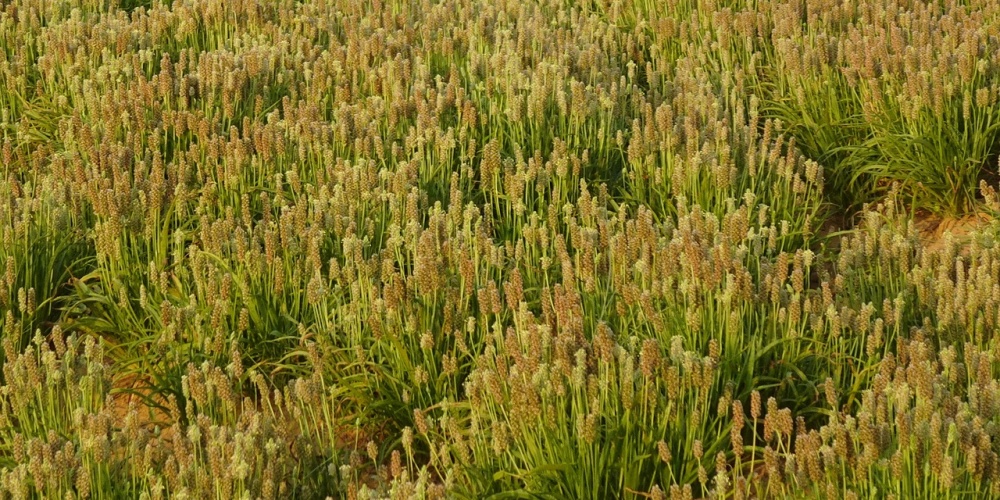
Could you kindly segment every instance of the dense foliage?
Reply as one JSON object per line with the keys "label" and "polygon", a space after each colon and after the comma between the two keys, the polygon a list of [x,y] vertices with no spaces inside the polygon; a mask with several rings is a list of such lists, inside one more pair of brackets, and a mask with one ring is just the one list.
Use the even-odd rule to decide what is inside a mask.
{"label": "dense foliage", "polygon": [[[1000,139],[1000,3],[991,0],[424,0],[9,0],[0,2],[0,360],[0,498],[673,498],[922,498],[1000,496],[1000,232],[996,169]],[[919,222],[927,218],[982,221],[971,233],[928,239]]]}

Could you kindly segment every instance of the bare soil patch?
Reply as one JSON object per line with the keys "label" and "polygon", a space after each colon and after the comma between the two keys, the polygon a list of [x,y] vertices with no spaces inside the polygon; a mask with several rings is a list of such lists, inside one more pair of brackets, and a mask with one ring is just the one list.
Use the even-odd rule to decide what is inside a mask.
{"label": "bare soil patch", "polygon": [[926,251],[934,252],[943,249],[946,243],[946,237],[948,233],[960,247],[966,246],[969,242],[973,233],[985,227],[992,218],[988,215],[983,213],[966,215],[961,217],[942,217],[927,213],[918,213],[914,215],[915,225],[920,234],[921,241]]}

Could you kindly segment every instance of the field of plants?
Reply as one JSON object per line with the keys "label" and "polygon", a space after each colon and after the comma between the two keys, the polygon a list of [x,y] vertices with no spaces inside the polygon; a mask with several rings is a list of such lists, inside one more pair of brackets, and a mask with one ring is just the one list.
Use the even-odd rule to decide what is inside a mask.
{"label": "field of plants", "polygon": [[977,0],[0,0],[0,498],[86,499],[537,498],[563,499],[1000,498],[1000,1]]}

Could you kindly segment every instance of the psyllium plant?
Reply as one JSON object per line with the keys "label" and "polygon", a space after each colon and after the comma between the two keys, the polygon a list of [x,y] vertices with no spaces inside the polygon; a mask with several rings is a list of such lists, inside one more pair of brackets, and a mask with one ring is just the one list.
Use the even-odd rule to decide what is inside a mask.
{"label": "psyllium plant", "polygon": [[117,388],[101,342],[91,337],[64,336],[57,326],[48,340],[39,335],[23,353],[16,353],[8,340],[5,344],[8,361],[4,364],[5,383],[0,389],[0,416],[5,426],[0,442],[6,458],[0,470],[0,487],[7,496],[61,497],[67,495],[84,498],[192,496],[222,498],[253,496],[276,499],[279,495],[312,496],[347,491],[346,484],[356,481],[357,475],[338,450],[338,391],[324,382],[318,370],[312,377],[295,379],[282,389],[271,389],[259,371],[246,372],[248,383],[238,382],[244,374],[238,353],[226,371],[207,362],[199,367],[190,364],[182,382],[185,399],[167,398],[164,411],[153,411]]}
{"label": "psyllium plant", "polygon": [[881,5],[824,5],[820,2],[775,2],[766,24],[769,35],[761,39],[763,69],[755,77],[771,112],[788,122],[808,153],[827,162],[836,187],[852,191],[857,204],[868,200],[871,193],[883,192],[895,181],[915,205],[943,215],[954,216],[976,211],[978,181],[996,153],[997,112],[996,29],[999,12],[993,3],[956,4],[896,3]]}
{"label": "psyllium plant", "polygon": [[718,0],[539,2],[440,0],[420,2],[15,0],[0,4],[0,496],[20,498],[439,498],[505,496],[559,498],[917,498],[996,496],[995,343],[1000,303],[996,184],[999,10],[995,2]]}
{"label": "psyllium plant", "polygon": [[[526,330],[511,330],[502,345],[489,348],[467,381],[468,413],[457,411],[441,416],[439,428],[422,433],[430,437],[439,435],[445,444],[436,466],[460,472],[455,491],[476,492],[519,491],[530,494],[595,498],[696,482],[703,471],[700,461],[703,453],[727,453],[729,448],[718,431],[728,425],[714,409],[728,402],[712,400],[718,358],[683,350],[683,340],[676,337],[669,349],[654,340],[620,339],[605,325],[591,343],[572,340],[566,333],[553,332],[525,317]],[[702,481],[700,491],[707,493],[709,485]],[[718,492],[726,492],[728,487],[720,482]]]}
{"label": "psyllium plant", "polygon": [[12,344],[16,350],[24,348],[37,329],[49,329],[64,305],[60,298],[68,294],[69,282],[75,275],[85,274],[93,265],[92,247],[86,239],[84,227],[89,222],[88,214],[67,197],[64,188],[44,178],[24,179],[13,171],[13,159],[4,181],[0,181],[0,219],[3,225],[0,252],[4,270],[0,283],[0,310],[5,315],[0,331]]}

